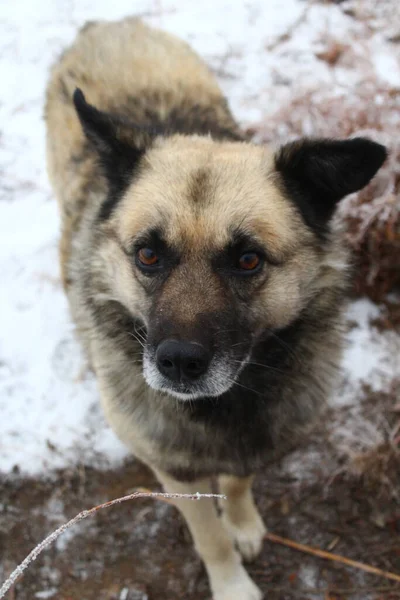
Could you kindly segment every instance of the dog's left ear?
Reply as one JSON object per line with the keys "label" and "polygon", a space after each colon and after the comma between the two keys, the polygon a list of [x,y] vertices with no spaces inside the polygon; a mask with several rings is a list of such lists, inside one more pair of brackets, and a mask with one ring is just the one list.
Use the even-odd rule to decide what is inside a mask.
{"label": "dog's left ear", "polygon": [[279,149],[275,156],[275,168],[281,176],[281,181],[286,192],[290,199],[295,202],[307,224],[318,232],[323,232],[334,212],[337,203],[345,196],[361,189],[372,179],[384,162],[387,156],[386,147],[365,138],[355,138],[343,141],[324,139],[304,139],[285,145]]}
{"label": "dog's left ear", "polygon": [[80,89],[76,89],[73,96],[74,105],[85,135],[98,154],[101,166],[110,186],[111,192],[117,192],[125,186],[146,150],[152,144],[152,137],[149,132],[118,116],[102,111],[87,103],[84,95]]}

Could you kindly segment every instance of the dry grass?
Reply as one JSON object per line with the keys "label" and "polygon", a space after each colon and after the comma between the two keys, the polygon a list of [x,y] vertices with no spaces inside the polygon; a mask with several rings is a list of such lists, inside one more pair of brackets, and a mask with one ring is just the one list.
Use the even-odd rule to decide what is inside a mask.
{"label": "dry grass", "polygon": [[398,474],[400,471],[400,449],[392,443],[387,442],[378,446],[355,457],[350,465],[351,473],[359,479],[360,483],[368,494],[372,494],[381,499],[388,496],[393,496],[400,501]]}
{"label": "dry grass", "polygon": [[363,445],[362,439],[358,449],[351,448],[344,458],[345,462],[343,472],[346,479],[356,483],[378,512],[392,500],[400,504],[400,381],[394,381],[387,392],[372,391],[367,385],[364,390],[364,398],[359,399],[362,407],[361,416],[365,419],[368,415],[372,421],[380,419],[380,424],[377,431],[378,438],[373,444]]}

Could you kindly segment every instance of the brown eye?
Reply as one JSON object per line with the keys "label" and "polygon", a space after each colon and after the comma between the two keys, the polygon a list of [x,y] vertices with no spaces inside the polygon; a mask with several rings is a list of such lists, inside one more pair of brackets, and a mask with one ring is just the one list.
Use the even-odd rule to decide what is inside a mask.
{"label": "brown eye", "polygon": [[156,253],[150,248],[142,248],[138,251],[137,256],[139,261],[142,265],[147,266],[152,266],[158,263],[158,257]]}
{"label": "brown eye", "polygon": [[244,253],[239,259],[238,265],[241,270],[252,271],[256,269],[260,265],[261,261],[260,257],[257,253],[253,252]]}

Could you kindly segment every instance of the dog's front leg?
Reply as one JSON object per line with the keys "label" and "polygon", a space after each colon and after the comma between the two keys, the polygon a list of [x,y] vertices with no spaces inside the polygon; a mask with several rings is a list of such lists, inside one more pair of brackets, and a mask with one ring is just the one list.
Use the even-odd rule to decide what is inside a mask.
{"label": "dog's front leg", "polygon": [[[195,501],[182,499],[178,499],[173,501],[184,517],[191,532],[196,549],[204,562],[209,578],[214,600],[260,600],[262,595],[241,564],[240,556],[235,549],[232,539],[225,529],[218,515],[213,499],[200,499]],[[173,493],[188,494],[200,493],[207,494],[212,493],[210,480],[199,480],[189,483],[183,483],[175,480],[165,473],[155,472],[167,492]]]}
{"label": "dog's front leg", "polygon": [[251,488],[252,487],[253,477],[240,478],[233,476],[220,476],[219,481],[220,489],[221,493],[227,496],[227,500],[221,503],[222,519],[227,531],[231,534],[232,538],[236,543],[241,554],[245,560],[252,560],[260,553],[266,529],[254,501]]}

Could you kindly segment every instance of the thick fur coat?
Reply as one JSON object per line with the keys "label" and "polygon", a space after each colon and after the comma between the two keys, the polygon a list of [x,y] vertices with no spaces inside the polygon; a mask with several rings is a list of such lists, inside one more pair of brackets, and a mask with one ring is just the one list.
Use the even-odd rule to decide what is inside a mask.
{"label": "thick fur coat", "polygon": [[[63,282],[77,330],[98,379],[103,410],[118,436],[172,488],[214,475],[229,476],[246,481],[272,457],[290,447],[314,419],[337,379],[343,336],[342,316],[347,282],[347,252],[331,221],[338,200],[366,185],[386,158],[385,148],[367,140],[300,140],[275,151],[249,143],[242,135],[212,74],[187,44],[166,33],[149,28],[134,18],[115,23],[88,23],[51,71],[46,104],[48,171],[60,207],[61,227],[60,257]],[[160,346],[166,339],[201,349],[203,359],[193,358],[188,368],[201,370],[188,381],[166,373],[176,359],[160,358]],[[232,598],[226,573],[214,572],[215,557],[195,527],[196,518],[183,511],[206,564],[215,598]],[[256,588],[237,566],[242,599],[259,598]]]}

